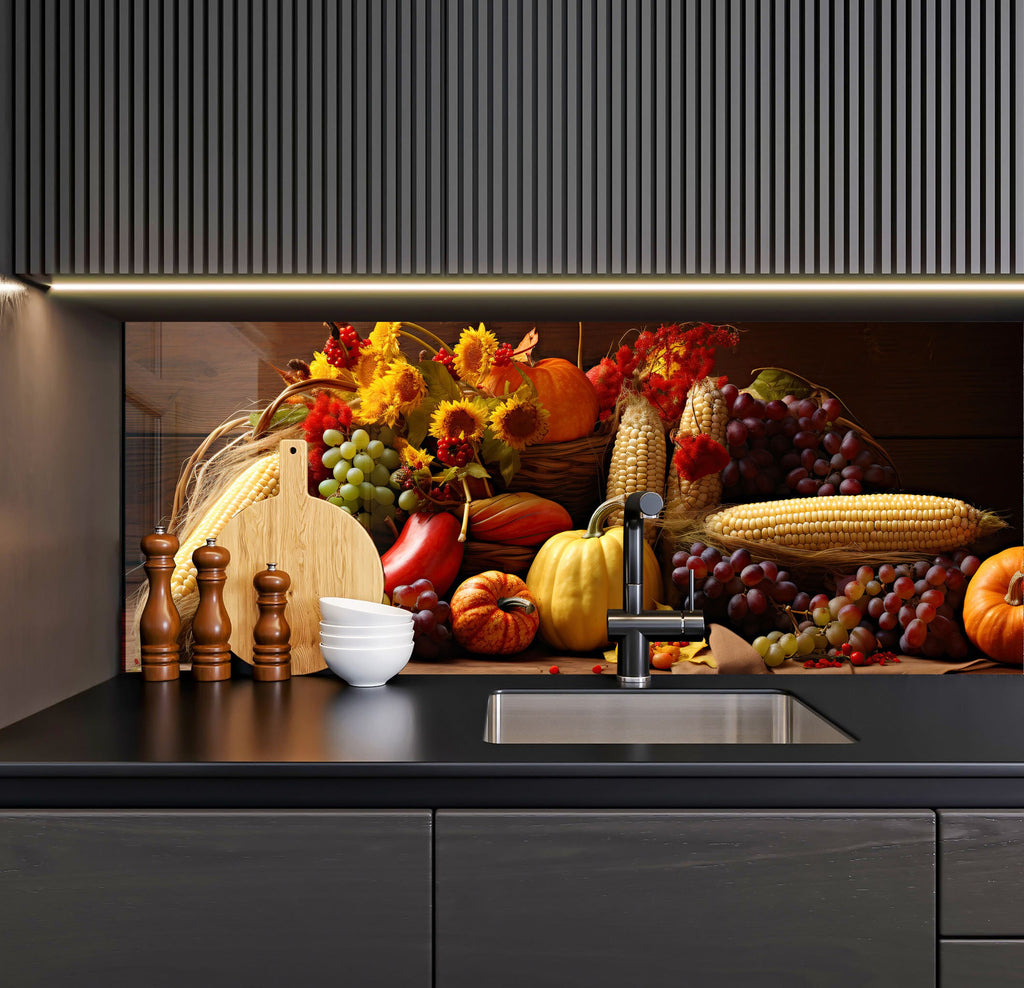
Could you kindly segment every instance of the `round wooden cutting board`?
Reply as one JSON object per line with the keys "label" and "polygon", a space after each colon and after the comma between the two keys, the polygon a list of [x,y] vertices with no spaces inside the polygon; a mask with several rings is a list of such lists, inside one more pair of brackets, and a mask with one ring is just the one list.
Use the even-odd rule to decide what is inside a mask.
{"label": "round wooden cutting board", "polygon": [[291,628],[291,673],[304,674],[327,668],[319,649],[320,596],[339,596],[379,602],[384,598],[384,575],[380,557],[370,536],[356,519],[344,511],[307,493],[307,444],[303,441],[283,441],[280,445],[280,493],[247,507],[227,523],[216,541],[231,554],[223,595],[232,626],[230,650],[252,665],[252,632],[258,617],[253,577],[272,563],[290,575],[291,582],[285,616]]}

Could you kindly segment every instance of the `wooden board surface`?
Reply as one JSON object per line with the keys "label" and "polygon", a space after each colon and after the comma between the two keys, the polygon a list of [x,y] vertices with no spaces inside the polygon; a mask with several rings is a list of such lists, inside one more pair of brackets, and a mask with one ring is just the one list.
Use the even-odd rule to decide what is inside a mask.
{"label": "wooden board surface", "polygon": [[287,441],[280,444],[281,466],[280,494],[245,508],[223,528],[217,543],[232,553],[223,594],[232,625],[231,650],[246,662],[252,663],[252,632],[259,614],[252,579],[272,562],[292,577],[285,616],[291,628],[292,673],[303,674],[327,668],[319,649],[320,596],[340,596],[377,601],[383,598],[384,578],[380,557],[370,536],[354,518],[337,507],[307,494],[307,444],[303,441]]}

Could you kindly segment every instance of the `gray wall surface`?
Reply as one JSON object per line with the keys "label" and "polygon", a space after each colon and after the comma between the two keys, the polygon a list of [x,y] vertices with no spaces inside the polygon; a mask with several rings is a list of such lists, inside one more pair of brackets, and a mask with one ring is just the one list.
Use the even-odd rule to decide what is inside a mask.
{"label": "gray wall surface", "polygon": [[0,480],[0,727],[116,675],[120,668],[122,377],[122,326],[106,318],[51,301],[32,288],[13,300],[0,298],[0,449],[4,463]]}
{"label": "gray wall surface", "polygon": [[16,271],[60,273],[302,273],[915,274],[1024,272],[1024,16],[1020,0],[356,0],[152,0],[14,0]]}
{"label": "gray wall surface", "polygon": [[13,68],[13,18],[14,10],[12,0],[0,0],[0,276],[13,273],[13,208],[15,193],[13,182]]}

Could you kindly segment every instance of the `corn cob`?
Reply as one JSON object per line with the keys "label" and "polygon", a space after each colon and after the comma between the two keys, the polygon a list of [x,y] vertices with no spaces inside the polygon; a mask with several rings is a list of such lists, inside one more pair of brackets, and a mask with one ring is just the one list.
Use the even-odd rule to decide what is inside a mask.
{"label": "corn cob", "polygon": [[197,591],[196,570],[192,562],[192,555],[195,549],[209,538],[216,538],[231,518],[254,503],[278,493],[280,474],[280,458],[278,452],[271,452],[259,458],[243,471],[217,499],[193,528],[175,555],[171,584],[173,601],[179,605]]}
{"label": "corn cob", "polygon": [[929,495],[883,493],[788,499],[737,505],[712,514],[704,522],[708,536],[725,544],[758,543],[810,551],[849,549],[867,553],[884,551],[936,553],[962,547],[1005,525],[998,517],[953,498]]}
{"label": "corn cob", "polygon": [[[613,448],[607,484],[607,494],[609,498],[647,490],[662,492],[665,483],[666,449],[665,429],[656,410],[647,399],[637,395],[631,395],[626,401],[620,417]],[[649,523],[645,527],[645,537],[652,543],[657,533],[655,526]],[[609,518],[611,524],[622,524],[622,511],[616,511]]]}
{"label": "corn cob", "polygon": [[[682,438],[704,434],[724,446],[726,442],[726,429],[728,422],[728,412],[725,400],[712,378],[706,377],[693,384],[678,426],[677,437]],[[665,519],[674,522],[682,521],[720,503],[722,487],[719,473],[710,474],[691,482],[681,477],[670,459],[666,493]]]}

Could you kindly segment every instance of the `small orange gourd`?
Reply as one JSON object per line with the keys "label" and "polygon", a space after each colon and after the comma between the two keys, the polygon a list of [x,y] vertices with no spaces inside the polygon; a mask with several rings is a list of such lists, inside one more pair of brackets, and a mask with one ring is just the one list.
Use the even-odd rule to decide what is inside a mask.
{"label": "small orange gourd", "polygon": [[507,655],[522,651],[532,642],[539,625],[539,615],[535,601],[524,581],[514,575],[492,570],[469,578],[460,585],[450,600],[452,632],[457,642],[471,652],[492,655]]}
{"label": "small orange gourd", "polygon": [[966,632],[971,641],[989,657],[1004,664],[1021,665],[1024,661],[1024,547],[1019,546],[1006,549],[985,560],[971,578],[965,594],[963,615]]}

